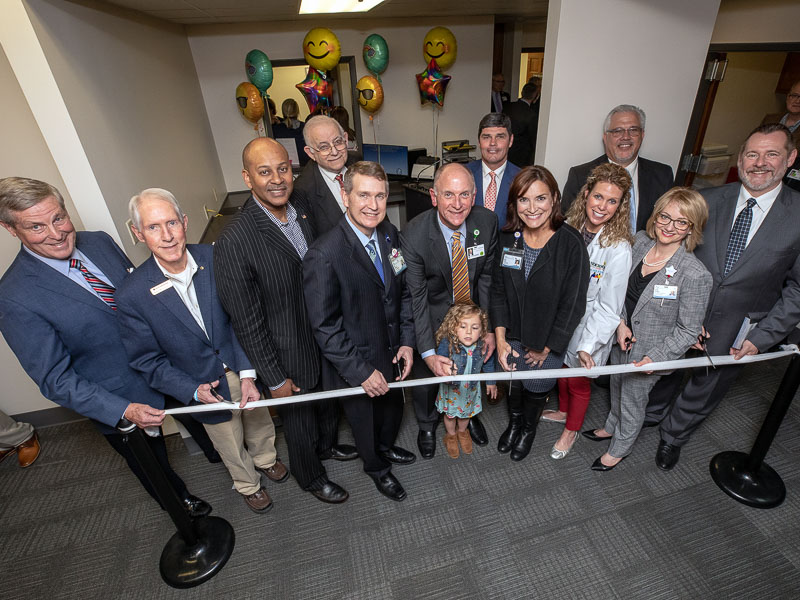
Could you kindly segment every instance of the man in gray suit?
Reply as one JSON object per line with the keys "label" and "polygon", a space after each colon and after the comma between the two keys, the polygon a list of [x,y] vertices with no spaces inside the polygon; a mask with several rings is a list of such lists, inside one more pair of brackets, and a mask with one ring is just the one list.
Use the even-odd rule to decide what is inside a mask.
{"label": "man in gray suit", "polygon": [[[751,133],[739,153],[738,169],[741,182],[701,191],[709,205],[709,219],[702,244],[694,253],[712,274],[713,284],[704,324],[708,334],[707,349],[711,355],[732,354],[736,359],[768,350],[790,332],[800,320],[800,194],[781,184],[781,180],[797,154],[790,131],[781,124],[761,125]],[[660,424],[661,439],[656,456],[657,467],[670,471],[678,462],[681,448],[697,428],[719,403],[739,371],[740,366],[728,366],[709,371],[695,370],[678,398],[670,402],[681,380],[680,374],[663,378],[650,394],[646,425]],[[732,347],[745,318],[755,325],[739,348]]]}

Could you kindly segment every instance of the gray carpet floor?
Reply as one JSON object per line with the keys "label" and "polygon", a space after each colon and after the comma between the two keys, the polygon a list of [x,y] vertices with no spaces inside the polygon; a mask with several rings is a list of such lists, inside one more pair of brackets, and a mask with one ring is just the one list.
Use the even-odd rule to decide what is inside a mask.
{"label": "gray carpet floor", "polygon": [[[275,507],[263,516],[251,512],[237,495],[222,464],[209,464],[202,455],[190,455],[179,437],[167,439],[171,460],[193,493],[207,500],[236,530],[236,546],[230,561],[214,579],[190,591],[173,589],[161,582],[158,567],[161,550],[173,531],[171,520],[149,498],[118,457],[87,421],[41,429],[43,454],[31,468],[22,471],[11,458],[0,466],[0,599],[66,598],[237,598],[391,600],[420,599],[616,599],[799,598],[800,586],[800,405],[794,402],[766,459],[787,483],[787,500],[778,508],[763,511],[739,504],[721,492],[708,475],[709,458],[721,450],[749,450],[784,370],[786,359],[747,367],[723,403],[686,446],[677,469],[665,474],[654,466],[658,430],[644,429],[631,456],[611,473],[596,473],[588,468],[606,446],[581,438],[568,458],[557,462],[547,456],[561,426],[542,423],[530,457],[518,464],[497,453],[495,444],[506,423],[505,405],[487,406],[483,416],[491,444],[455,461],[438,449],[435,458],[394,469],[409,493],[406,502],[395,503],[379,495],[357,461],[327,464],[330,477],[350,491],[350,501],[338,506],[325,505],[300,490],[293,478],[281,485],[266,482]],[[608,408],[607,392],[595,388],[585,427],[601,426]],[[398,443],[415,451],[416,427],[409,403]],[[286,461],[284,437],[278,433],[279,451]],[[343,422],[341,440],[352,439]]]}

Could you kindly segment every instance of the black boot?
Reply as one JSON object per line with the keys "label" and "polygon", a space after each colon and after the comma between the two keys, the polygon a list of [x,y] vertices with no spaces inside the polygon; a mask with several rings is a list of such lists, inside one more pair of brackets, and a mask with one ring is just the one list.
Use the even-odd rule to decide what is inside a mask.
{"label": "black boot", "polygon": [[522,397],[522,389],[521,384],[515,384],[510,386],[509,392],[507,396],[507,401],[510,418],[508,426],[499,439],[497,448],[500,453],[508,453],[516,442],[523,428]]}
{"label": "black boot", "polygon": [[511,460],[516,461],[522,461],[529,453],[536,434],[536,430],[548,396],[548,392],[538,393],[523,391],[522,396],[522,406],[524,421],[524,425],[521,433],[517,441],[513,446],[511,453]]}

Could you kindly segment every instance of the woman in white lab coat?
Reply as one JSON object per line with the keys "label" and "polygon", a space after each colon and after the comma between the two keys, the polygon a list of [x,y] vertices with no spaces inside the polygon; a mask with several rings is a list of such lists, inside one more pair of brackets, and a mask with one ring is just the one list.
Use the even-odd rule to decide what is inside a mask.
{"label": "woman in white lab coat", "polygon": [[[564,367],[583,367],[589,369],[597,365],[602,366],[607,361],[624,302],[631,264],[630,194],[631,178],[623,167],[606,162],[594,168],[566,215],[567,222],[583,234],[590,260],[590,282],[588,290],[586,312],[571,338],[564,360]],[[551,458],[562,459],[569,453],[578,437],[589,402],[591,393],[590,380],[586,376],[558,379],[559,409],[544,411],[542,421],[566,424],[563,431],[551,451]]]}

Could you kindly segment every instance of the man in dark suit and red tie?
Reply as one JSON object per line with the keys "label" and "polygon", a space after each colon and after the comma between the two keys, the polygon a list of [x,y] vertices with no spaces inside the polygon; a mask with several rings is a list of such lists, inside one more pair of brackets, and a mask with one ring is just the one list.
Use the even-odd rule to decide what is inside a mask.
{"label": "man in dark suit and red tie", "polygon": [[[303,298],[302,275],[302,260],[315,235],[307,204],[293,195],[292,168],[287,152],[278,142],[269,138],[258,138],[248,143],[243,152],[243,178],[252,194],[233,221],[222,233],[214,248],[214,267],[218,294],[231,319],[237,337],[262,383],[268,387],[272,398],[288,397],[298,392],[316,391],[320,377],[320,357],[310,326]],[[301,487],[323,502],[340,503],[348,499],[348,493],[329,479],[321,461],[326,459],[349,460],[358,457],[354,447],[336,444],[338,425],[336,406],[333,401],[314,401],[282,405],[277,409],[282,419],[289,453],[289,468]]]}
{"label": "man in dark suit and red tie", "polygon": [[[782,178],[798,156],[791,132],[782,124],[768,124],[756,128],[748,137],[739,154],[738,169],[740,182],[700,191],[709,206],[709,218],[703,234],[703,242],[695,251],[695,256],[702,261],[714,278],[704,326],[709,338],[705,344],[710,355],[730,354],[737,358],[766,351],[793,331],[800,319],[800,194],[782,183]],[[661,438],[656,455],[656,465],[663,470],[671,470],[678,462],[681,450],[693,433],[721,401],[740,370],[740,366],[724,366],[713,370],[695,369],[679,396],[674,397],[684,375],[681,371],[661,379],[651,392],[645,425],[660,425]],[[745,320],[752,326],[740,347],[733,346]]]}
{"label": "man in dark suit and red tie", "polygon": [[350,396],[342,400],[365,470],[382,494],[395,501],[405,500],[406,492],[391,470],[392,464],[411,464],[416,455],[394,444],[403,415],[403,390],[389,389],[387,382],[405,378],[411,370],[413,359],[414,329],[410,294],[405,284],[405,264],[400,247],[398,230],[385,219],[388,194],[388,178],[378,163],[363,161],[352,164],[345,177],[342,195],[346,213],[335,228],[312,244],[303,261],[305,297],[312,328],[329,368],[323,368],[324,388],[331,389],[361,386],[367,395]]}

